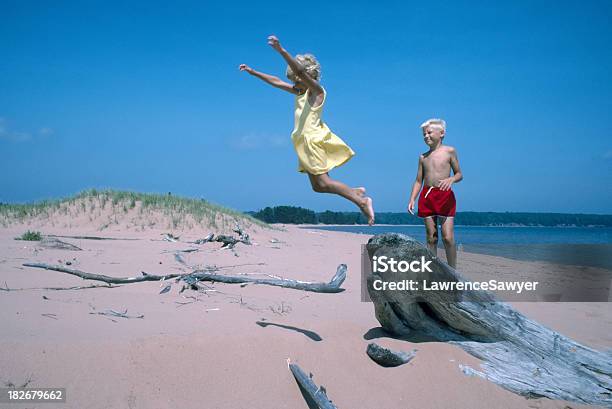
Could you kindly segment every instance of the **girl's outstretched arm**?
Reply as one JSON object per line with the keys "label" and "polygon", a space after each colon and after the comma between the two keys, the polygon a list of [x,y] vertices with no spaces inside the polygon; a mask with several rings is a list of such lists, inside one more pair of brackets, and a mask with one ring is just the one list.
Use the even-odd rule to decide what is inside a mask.
{"label": "girl's outstretched arm", "polygon": [[280,78],[254,70],[246,64],[241,64],[239,67],[240,71],[244,71],[254,76],[275,87],[294,94],[298,94],[298,90],[294,89],[293,85],[281,80]]}
{"label": "girl's outstretched arm", "polygon": [[268,44],[280,54],[284,59],[287,63],[291,69],[304,83],[314,94],[323,93],[323,89],[320,84],[309,76],[306,72],[305,68],[282,47],[279,40],[276,36],[272,35],[268,37]]}

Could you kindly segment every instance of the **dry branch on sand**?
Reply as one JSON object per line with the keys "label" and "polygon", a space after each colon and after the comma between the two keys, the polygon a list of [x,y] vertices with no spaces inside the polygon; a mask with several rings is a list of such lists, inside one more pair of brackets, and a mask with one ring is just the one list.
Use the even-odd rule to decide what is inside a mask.
{"label": "dry branch on sand", "polygon": [[98,274],[89,273],[74,269],[67,268],[59,265],[51,265],[43,263],[24,263],[23,266],[28,267],[39,268],[61,272],[77,276],[87,280],[101,281],[110,284],[127,284],[146,281],[160,281],[172,278],[178,277],[185,274],[170,274],[163,276],[154,275],[142,272],[142,276],[132,277],[114,277]]}
{"label": "dry branch on sand", "polygon": [[292,363],[287,358],[288,367],[298,383],[304,396],[305,397],[309,407],[313,407],[321,409],[337,409],[337,406],[326,396],[326,389],[322,386],[318,387],[312,380],[312,373],[309,377],[297,364]]}
{"label": "dry branch on sand", "polygon": [[6,292],[15,291],[19,291],[42,290],[58,291],[77,290],[98,288],[116,288],[120,286],[106,285],[95,285],[83,286],[61,287],[40,287],[18,288],[9,288],[6,281],[4,287],[0,287],[0,291],[8,291]]}
{"label": "dry branch on sand", "polygon": [[380,346],[375,343],[370,343],[367,347],[366,353],[376,363],[384,367],[394,367],[402,365],[411,361],[416,356],[416,349],[409,353],[401,352],[403,351],[396,352]]}
{"label": "dry branch on sand", "polygon": [[82,249],[76,246],[66,242],[64,242],[54,237],[46,236],[37,244],[42,247],[50,249],[70,250],[75,251],[81,251]]}
{"label": "dry branch on sand", "polygon": [[104,311],[97,311],[96,312],[94,307],[93,311],[88,314],[95,315],[100,315],[119,318],[132,319],[143,319],[144,315],[140,314],[131,316],[127,314],[127,309],[124,311],[116,311],[111,309]]}
{"label": "dry branch on sand", "polygon": [[214,237],[214,233],[211,233],[205,237],[201,239],[199,239],[193,242],[189,242],[189,243],[198,244],[204,244],[211,241]]}
{"label": "dry branch on sand", "polygon": [[46,237],[59,238],[68,238],[72,239],[89,240],[113,240],[132,241],[136,241],[141,239],[135,238],[112,238],[108,237],[92,236],[80,236],[60,235],[46,235]]}
{"label": "dry branch on sand", "polygon": [[236,244],[241,243],[248,245],[252,244],[250,237],[238,223],[233,230],[238,236],[237,238],[232,236],[226,235],[216,235],[212,233],[203,238],[189,243],[198,244],[203,244],[211,242],[219,242],[223,243],[222,248],[233,249]]}
{"label": "dry branch on sand", "polygon": [[177,242],[181,239],[180,238],[179,236],[174,236],[174,235],[170,233],[166,233],[164,234],[160,234],[163,236],[161,240],[164,241],[173,242]]}
{"label": "dry branch on sand", "polygon": [[244,276],[232,276],[217,274],[214,269],[202,270],[197,270],[191,273],[171,274],[160,276],[142,272],[142,276],[132,277],[114,277],[98,274],[89,273],[74,269],[67,268],[60,265],[51,265],[43,263],[24,263],[23,266],[28,267],[39,268],[61,272],[77,276],[89,280],[101,281],[110,284],[127,284],[146,281],[163,281],[169,279],[176,278],[189,286],[193,286],[200,281],[218,282],[230,284],[241,284],[246,283],[268,285],[307,291],[325,293],[335,293],[345,291],[340,287],[346,277],[347,266],[344,264],[339,265],[335,274],[328,283],[318,282],[308,282],[290,279],[272,278],[252,278]]}
{"label": "dry branch on sand", "polygon": [[[453,343],[483,361],[482,372],[469,368],[463,368],[465,373],[481,376],[513,392],[529,398],[545,397],[603,406],[612,407],[612,355],[588,348],[526,317],[507,304],[497,301],[491,293],[471,292],[460,299],[450,292],[418,291],[374,291],[372,284],[377,279],[389,282],[405,279],[405,274],[388,271],[371,274],[368,278],[368,291],[374,304],[376,317],[385,331],[410,339],[427,337],[433,341]],[[370,257],[383,255],[401,260],[433,259],[430,266],[436,281],[466,281],[458,272],[432,255],[426,248],[410,237],[399,234],[382,234],[369,239],[368,252]]]}
{"label": "dry branch on sand", "polygon": [[205,270],[196,270],[181,279],[189,284],[201,281],[220,282],[230,284],[241,284],[245,283],[269,285],[306,291],[325,293],[335,293],[345,291],[340,287],[346,278],[347,265],[340,263],[335,274],[330,281],[326,283],[320,282],[308,282],[290,279],[270,278],[252,278],[245,276],[232,276],[222,275]]}

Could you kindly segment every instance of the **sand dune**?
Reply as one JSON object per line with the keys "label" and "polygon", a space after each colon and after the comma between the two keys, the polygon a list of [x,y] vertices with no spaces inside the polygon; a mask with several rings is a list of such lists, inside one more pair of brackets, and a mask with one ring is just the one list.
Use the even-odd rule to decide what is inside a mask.
{"label": "sand dune", "polygon": [[29,228],[56,231],[66,231],[122,232],[126,231],[143,232],[151,230],[160,230],[177,232],[214,229],[218,233],[230,233],[237,222],[246,228],[261,227],[263,223],[249,216],[231,209],[202,200],[175,196],[170,193],[166,195],[139,193],[125,191],[107,190],[99,191],[91,189],[68,198],[25,205],[14,205],[0,204],[0,226],[24,225]]}

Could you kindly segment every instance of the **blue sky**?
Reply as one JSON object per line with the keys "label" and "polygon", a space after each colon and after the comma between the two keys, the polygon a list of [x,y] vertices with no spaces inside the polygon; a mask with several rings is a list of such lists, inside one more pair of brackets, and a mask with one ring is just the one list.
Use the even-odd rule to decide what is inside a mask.
{"label": "blue sky", "polygon": [[217,2],[37,2],[0,0],[0,202],[22,202],[69,195],[90,187],[165,192],[203,198],[244,211],[271,205],[297,205],[318,210],[353,210],[352,205],[340,198],[313,193],[305,176],[296,172],[296,160],[291,143],[293,97],[257,81],[236,69],[241,62],[282,77],[284,62],[266,43],[268,34],[276,34],[291,53],[312,52],[320,59],[328,97],[323,118],[358,154],[348,163],[331,174],[349,184],[367,186],[378,211],[404,211],[415,174],[418,154],[426,150],[418,125],[428,117],[443,117],[448,123],[446,143],[456,147],[466,180],[455,186],[460,211],[520,211],[612,213],[612,27],[612,3],[608,1],[514,1],[499,5],[492,2]]}

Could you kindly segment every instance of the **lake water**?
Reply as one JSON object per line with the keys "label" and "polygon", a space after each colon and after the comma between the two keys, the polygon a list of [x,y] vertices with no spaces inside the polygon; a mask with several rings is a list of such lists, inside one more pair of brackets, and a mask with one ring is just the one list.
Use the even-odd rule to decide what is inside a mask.
{"label": "lake water", "polygon": [[[505,257],[518,260],[545,261],[572,265],[600,267],[612,270],[612,228],[588,228],[540,227],[495,227],[473,226],[455,226],[455,239],[460,251],[464,251]],[[309,229],[340,231],[372,235],[389,232],[402,233],[413,237],[421,242],[425,241],[425,226],[365,226],[361,225],[331,226],[320,225]]]}

